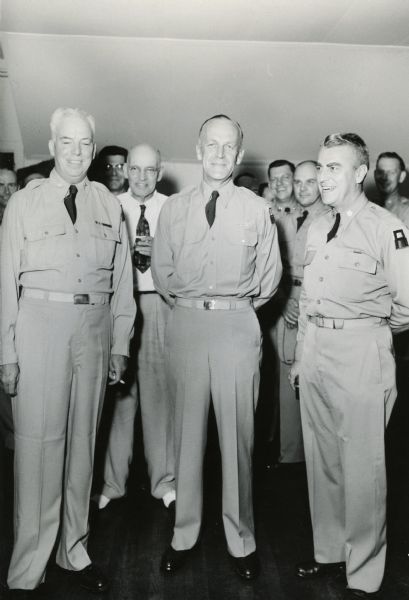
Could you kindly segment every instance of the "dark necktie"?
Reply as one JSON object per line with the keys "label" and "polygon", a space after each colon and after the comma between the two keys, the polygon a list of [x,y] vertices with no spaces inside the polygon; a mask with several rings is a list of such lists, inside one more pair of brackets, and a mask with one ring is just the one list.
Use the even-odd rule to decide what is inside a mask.
{"label": "dark necktie", "polygon": [[64,199],[64,203],[73,225],[76,221],[77,215],[75,200],[78,190],[75,185],[70,185],[68,192]]}
{"label": "dark necktie", "polygon": [[214,222],[216,214],[216,203],[217,199],[219,196],[219,192],[215,190],[216,191],[212,191],[210,199],[206,205],[205,210],[206,216],[209,226],[209,228],[211,228]]}
{"label": "dark necktie", "polygon": [[[145,216],[146,205],[142,204],[140,206],[140,217],[136,229],[136,236],[150,236],[150,231],[149,224]],[[135,266],[140,272],[144,272],[150,267],[151,263],[151,256],[146,256],[136,251],[135,250],[134,256]]]}
{"label": "dark necktie", "polygon": [[335,221],[333,226],[327,235],[327,243],[336,236],[337,232],[339,228],[340,222],[340,214],[338,211],[335,216]]}
{"label": "dark necktie", "polygon": [[302,214],[302,216],[297,217],[297,231],[299,230],[306,219],[308,215],[308,210],[304,210]]}

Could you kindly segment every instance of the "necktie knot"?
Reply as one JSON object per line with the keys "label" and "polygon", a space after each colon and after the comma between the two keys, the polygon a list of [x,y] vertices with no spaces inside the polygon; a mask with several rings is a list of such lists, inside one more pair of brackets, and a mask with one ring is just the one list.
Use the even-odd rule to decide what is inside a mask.
{"label": "necktie knot", "polygon": [[146,206],[145,204],[141,204],[140,207],[141,215],[139,216],[144,217],[145,211],[146,210]]}
{"label": "necktie knot", "polygon": [[217,190],[213,190],[211,194],[210,199],[206,205],[205,210],[206,217],[210,228],[211,228],[214,222],[216,214],[216,203],[218,196],[219,198],[219,193]]}
{"label": "necktie knot", "polygon": [[302,214],[302,216],[297,217],[297,231],[299,230],[306,219],[308,215],[308,210],[304,210]]}
{"label": "necktie knot", "polygon": [[75,198],[77,194],[78,190],[78,188],[74,185],[73,184],[69,186],[69,194]]}

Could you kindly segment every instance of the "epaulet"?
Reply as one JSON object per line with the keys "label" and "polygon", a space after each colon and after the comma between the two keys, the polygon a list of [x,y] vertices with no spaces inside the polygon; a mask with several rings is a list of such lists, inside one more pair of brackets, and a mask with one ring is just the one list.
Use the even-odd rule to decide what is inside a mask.
{"label": "epaulet", "polygon": [[191,194],[197,187],[198,186],[192,185],[191,185],[184,188],[178,192],[170,195],[167,199],[167,202],[177,200],[178,198],[182,198]]}
{"label": "epaulet", "polygon": [[90,181],[91,185],[97,189],[101,191],[107,192],[108,194],[113,195],[105,185],[100,182],[96,181]]}
{"label": "epaulet", "polygon": [[22,189],[31,190],[32,190],[40,187],[46,183],[47,181],[48,183],[48,178],[38,178],[40,179],[35,179],[28,182],[27,185]]}

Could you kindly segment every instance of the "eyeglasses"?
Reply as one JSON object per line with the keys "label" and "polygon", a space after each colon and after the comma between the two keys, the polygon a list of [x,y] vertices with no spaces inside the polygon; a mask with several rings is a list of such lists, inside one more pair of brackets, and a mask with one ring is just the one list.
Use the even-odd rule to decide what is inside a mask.
{"label": "eyeglasses", "polygon": [[292,180],[292,176],[288,175],[284,175],[280,177],[274,177],[270,179],[270,183],[274,185],[279,184],[287,184]]}
{"label": "eyeglasses", "polygon": [[125,163],[120,163],[116,164],[106,163],[104,166],[105,170],[108,172],[116,170],[119,171],[123,171],[125,165],[123,164]]}
{"label": "eyeglasses", "polygon": [[156,175],[159,169],[151,167],[147,167],[146,169],[140,169],[139,167],[135,166],[130,166],[128,170],[132,174],[137,176],[140,177],[142,173],[146,176],[148,177],[152,177]]}
{"label": "eyeglasses", "polygon": [[14,193],[17,189],[17,184],[15,183],[0,183],[0,193],[2,193],[7,189],[9,193]]}

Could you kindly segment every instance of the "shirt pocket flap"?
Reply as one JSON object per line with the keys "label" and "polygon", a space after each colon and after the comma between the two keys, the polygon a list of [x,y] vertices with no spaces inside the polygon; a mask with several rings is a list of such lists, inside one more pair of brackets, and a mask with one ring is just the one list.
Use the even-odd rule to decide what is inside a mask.
{"label": "shirt pocket flap", "polygon": [[345,269],[350,269],[367,273],[372,274],[376,274],[377,267],[377,263],[376,259],[364,253],[357,251],[350,251],[342,254],[339,259],[339,267]]}
{"label": "shirt pocket flap", "polygon": [[92,237],[94,237],[105,240],[110,241],[114,241],[118,243],[120,242],[120,238],[119,231],[116,230],[111,226],[99,224],[92,225],[90,233]]}
{"label": "shirt pocket flap", "polygon": [[28,241],[38,241],[50,238],[55,236],[62,235],[66,233],[66,228],[65,224],[55,224],[51,225],[44,225],[37,228],[34,228],[27,231],[25,236]]}
{"label": "shirt pocket flap", "polygon": [[226,237],[230,243],[235,244],[247,246],[255,246],[257,243],[257,231],[241,227],[236,229],[228,230],[226,233]]}

